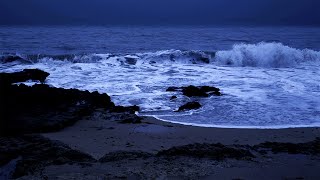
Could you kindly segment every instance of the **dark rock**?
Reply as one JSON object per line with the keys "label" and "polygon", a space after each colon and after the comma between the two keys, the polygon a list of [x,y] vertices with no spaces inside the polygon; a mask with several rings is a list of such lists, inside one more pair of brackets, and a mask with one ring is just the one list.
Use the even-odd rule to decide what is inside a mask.
{"label": "dark rock", "polygon": [[0,167],[6,164],[10,160],[16,159],[20,157],[18,161],[12,178],[18,178],[25,175],[34,173],[42,170],[43,167],[50,165],[56,165],[74,163],[93,162],[97,161],[91,157],[91,156],[81,152],[72,149],[66,145],[58,142],[54,142],[41,136],[35,135],[24,135],[26,136],[12,137],[0,137]]}
{"label": "dark rock", "polygon": [[181,90],[181,88],[175,87],[169,87],[165,90],[168,92],[175,92]]}
{"label": "dark rock", "polygon": [[110,112],[121,113],[129,112],[130,114],[134,114],[134,113],[139,111],[140,109],[140,107],[135,105],[134,106],[130,106],[126,107],[122,106],[116,106],[111,109]]}
{"label": "dark rock", "polygon": [[279,153],[298,154],[316,155],[320,155],[320,138],[316,138],[314,141],[303,143],[296,143],[298,144],[290,143],[271,142],[267,142],[254,146],[254,148],[260,151],[263,150],[270,150],[274,153]]}
{"label": "dark rock", "polygon": [[202,89],[194,86],[187,86],[189,87],[184,87],[182,90],[183,95],[190,97],[198,96],[199,97],[207,97],[209,96],[205,91],[201,90]]}
{"label": "dark rock", "polygon": [[119,123],[124,124],[137,124],[141,123],[142,118],[134,114],[126,114],[122,115],[122,116],[121,120],[118,120]]}
{"label": "dark rock", "polygon": [[186,110],[197,109],[201,108],[201,104],[197,102],[189,102],[179,107],[178,112]]}
{"label": "dark rock", "polygon": [[117,152],[112,152],[107,154],[100,159],[99,162],[105,163],[106,162],[110,162],[124,160],[128,159],[130,160],[134,159],[133,160],[140,158],[148,158],[154,156],[151,154],[146,152],[138,151],[115,151]]}
{"label": "dark rock", "polygon": [[169,99],[172,100],[178,99],[177,98],[177,96],[173,96]]}
{"label": "dark rock", "polygon": [[[29,87],[23,84],[19,85],[2,84],[0,91],[0,135],[7,135],[28,133],[57,131],[67,126],[70,126],[82,117],[89,115],[98,108],[103,108],[108,110],[113,108],[114,104],[107,94],[100,94],[97,92],[82,91],[74,89],[70,89],[54,88],[44,84],[37,84],[31,87]],[[39,79],[37,75],[40,75],[42,80],[47,74],[40,71],[34,71],[26,70],[20,74],[27,74],[28,77]],[[2,77],[9,77],[9,79],[4,79],[4,81],[9,82],[13,81],[9,75],[2,73]],[[36,72],[35,75],[28,75],[31,72]]]}
{"label": "dark rock", "polygon": [[126,57],[125,56],[126,62],[127,64],[134,65],[137,63],[137,59],[136,58]]}
{"label": "dark rock", "polygon": [[50,74],[41,70],[37,69],[24,69],[24,70],[20,72],[10,73],[0,73],[0,85],[3,86],[14,83],[20,82],[24,82],[28,80],[32,80],[36,81],[37,80],[41,82],[42,83],[44,83],[45,80]]}
{"label": "dark rock", "polygon": [[207,93],[210,95],[212,95],[221,96],[220,89],[215,87],[205,86],[200,86],[199,88],[201,89],[199,90]]}
{"label": "dark rock", "polygon": [[200,144],[196,143],[196,144],[185,145],[183,146],[173,147],[167,150],[160,151],[156,154],[159,156],[168,156],[166,157],[183,156],[201,158],[210,158],[216,160],[222,160],[227,158],[231,158],[241,160],[248,160],[255,157],[250,151],[245,149],[226,146],[221,144],[206,144],[208,143]]}
{"label": "dark rock", "polygon": [[182,87],[170,87],[165,91],[172,92],[182,91],[183,95],[190,97],[207,97],[211,95],[221,96],[220,89],[215,87],[205,86],[200,86],[198,87],[194,86],[190,85],[192,86]]}

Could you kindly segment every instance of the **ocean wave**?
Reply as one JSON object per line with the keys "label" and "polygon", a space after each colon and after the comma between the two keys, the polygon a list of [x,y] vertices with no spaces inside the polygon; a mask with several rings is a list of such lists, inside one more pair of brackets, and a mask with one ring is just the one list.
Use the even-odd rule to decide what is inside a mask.
{"label": "ocean wave", "polygon": [[234,45],[231,50],[223,51],[217,51],[215,58],[216,65],[244,66],[257,67],[272,67],[276,68],[283,67],[290,67],[295,66],[300,63],[312,61],[320,61],[320,52],[308,49],[304,49],[302,50],[293,48],[286,46],[281,43],[266,43],[262,42],[257,44],[240,44]]}
{"label": "ocean wave", "polygon": [[289,67],[293,67],[304,62],[320,62],[320,52],[308,49],[295,49],[277,42],[269,43],[262,42],[257,44],[235,44],[231,50],[217,51],[193,51],[171,50],[166,50],[154,52],[127,54],[92,54],[76,55],[72,54],[68,55],[32,55],[10,54],[6,54],[0,55],[0,63],[9,63],[14,61],[18,61],[22,63],[33,63],[53,61],[64,61],[74,63],[94,63],[103,61],[111,64],[120,65],[130,65],[153,64],[172,64],[176,63],[181,64],[212,64],[216,65],[241,67],[245,66],[254,67],[270,67],[274,68]]}

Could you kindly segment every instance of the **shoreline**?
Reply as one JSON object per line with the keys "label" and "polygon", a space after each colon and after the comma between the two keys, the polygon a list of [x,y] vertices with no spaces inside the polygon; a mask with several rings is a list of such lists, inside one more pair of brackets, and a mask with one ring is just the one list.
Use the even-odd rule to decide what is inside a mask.
{"label": "shoreline", "polygon": [[286,125],[266,126],[243,126],[221,125],[203,124],[191,123],[187,123],[175,121],[166,120],[161,118],[157,117],[157,115],[145,115],[139,116],[139,114],[136,114],[140,117],[151,117],[156,119],[160,121],[166,122],[174,124],[178,124],[183,125],[197,127],[215,128],[230,129],[262,129],[260,130],[267,129],[284,129],[303,128],[320,128],[320,123],[315,123],[308,125]]}
{"label": "shoreline", "polygon": [[96,111],[94,115],[78,121],[72,126],[65,128],[63,131],[41,134],[45,137],[54,140],[58,140],[68,145],[72,148],[85,152],[96,158],[102,157],[108,152],[123,150],[134,150],[150,152],[156,152],[176,146],[197,143],[209,143],[236,144],[255,145],[261,143],[268,142],[301,143],[311,141],[320,136],[320,128],[298,128],[276,129],[245,129],[223,128],[200,127],[171,123],[148,117],[143,117],[142,122],[138,124],[124,124],[117,122],[121,119],[115,119],[111,120],[102,112]]}

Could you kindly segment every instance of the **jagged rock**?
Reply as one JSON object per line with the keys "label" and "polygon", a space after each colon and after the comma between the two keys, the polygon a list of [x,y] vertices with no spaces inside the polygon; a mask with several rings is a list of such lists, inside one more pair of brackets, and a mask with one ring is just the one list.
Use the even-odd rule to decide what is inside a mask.
{"label": "jagged rock", "polygon": [[95,162],[96,160],[89,155],[72,149],[66,145],[59,142],[55,142],[38,135],[23,135],[25,136],[13,137],[0,137],[0,167],[6,165],[10,160],[18,159],[12,178],[18,178],[25,175],[39,171],[44,167],[50,165],[57,165],[71,163],[84,163]]}
{"label": "jagged rock", "polygon": [[189,102],[179,107],[178,112],[186,110],[197,109],[201,108],[201,104],[197,102]]}
{"label": "jagged rock", "polygon": [[170,87],[165,91],[171,92],[182,91],[183,95],[190,97],[207,97],[211,95],[221,96],[220,90],[219,88],[207,86],[200,86],[198,87],[194,86],[190,85],[192,86],[182,87]]}
{"label": "jagged rock", "polygon": [[229,147],[219,143],[217,144],[206,144],[208,143],[200,144],[196,143],[196,144],[185,145],[183,146],[173,147],[167,150],[160,151],[156,154],[159,156],[165,156],[169,157],[180,156],[184,156],[202,158],[210,158],[216,160],[222,160],[228,158],[230,158],[242,160],[247,160],[255,157],[249,150],[240,148]]}

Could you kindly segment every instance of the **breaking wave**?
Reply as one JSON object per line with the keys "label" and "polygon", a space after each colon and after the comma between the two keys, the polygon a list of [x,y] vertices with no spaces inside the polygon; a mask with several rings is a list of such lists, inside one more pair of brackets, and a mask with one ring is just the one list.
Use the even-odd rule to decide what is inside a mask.
{"label": "breaking wave", "polygon": [[154,52],[127,54],[98,54],[70,55],[31,55],[9,54],[4,54],[0,55],[0,63],[8,63],[17,61],[23,63],[34,63],[52,61],[64,61],[72,63],[94,63],[102,61],[106,61],[108,63],[118,65],[130,65],[153,64],[170,64],[174,63],[187,64],[213,64],[217,65],[242,67],[246,66],[253,67],[268,67],[272,68],[293,67],[304,62],[320,62],[320,52],[309,49],[300,49],[292,48],[281,43],[266,43],[262,42],[257,44],[235,44],[231,50],[212,52],[206,51],[193,51],[171,50],[166,50]]}
{"label": "breaking wave", "polygon": [[290,67],[295,66],[300,63],[312,61],[320,61],[320,52],[308,49],[304,49],[302,50],[289,47],[284,45],[280,43],[260,43],[258,44],[240,44],[234,45],[232,50],[224,51],[217,51],[215,59],[218,64],[223,65],[240,66],[263,67]]}

